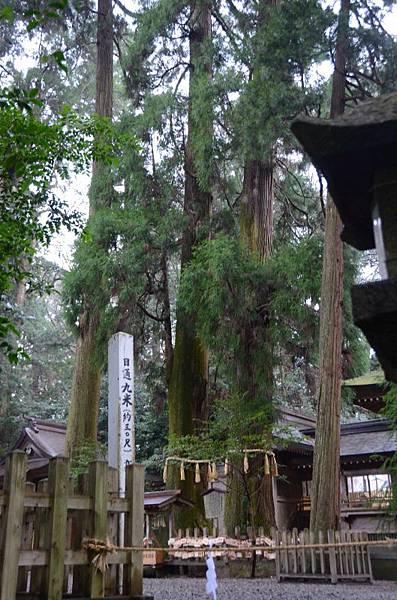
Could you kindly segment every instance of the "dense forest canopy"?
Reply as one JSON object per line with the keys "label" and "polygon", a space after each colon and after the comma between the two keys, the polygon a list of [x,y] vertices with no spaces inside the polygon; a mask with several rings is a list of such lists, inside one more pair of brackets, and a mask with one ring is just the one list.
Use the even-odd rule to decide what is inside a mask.
{"label": "dense forest canopy", "polygon": [[[322,265],[327,198],[324,181],[311,165],[289,129],[297,114],[328,116],[337,43],[339,3],[316,0],[147,0],[138,2],[73,0],[54,2],[0,2],[0,130],[1,215],[0,330],[1,353],[0,446],[3,453],[10,447],[27,415],[66,421],[70,403],[81,402],[83,385],[91,386],[93,412],[89,415],[91,438],[106,442],[106,354],[108,338],[119,329],[135,336],[137,457],[157,472],[167,444],[182,451],[221,454],[228,444],[245,444],[243,431],[232,443],[222,425],[237,403],[248,411],[241,420],[267,443],[280,406],[315,414],[318,376]],[[351,0],[346,33],[345,107],[397,88],[397,42],[388,17],[394,3],[386,0]],[[361,332],[353,324],[349,288],[356,279],[369,276],[373,259],[344,247],[342,348],[340,355],[342,379],[361,374],[375,361]],[[75,190],[78,172],[86,171],[93,159],[94,167],[89,196],[89,218],[85,221],[62,197],[60,180]],[[53,263],[46,247],[66,227],[76,231],[75,247],[66,270]],[[343,414],[346,420],[354,413],[348,397],[344,397]],[[81,383],[87,370],[86,383],[75,386],[77,358]]]}

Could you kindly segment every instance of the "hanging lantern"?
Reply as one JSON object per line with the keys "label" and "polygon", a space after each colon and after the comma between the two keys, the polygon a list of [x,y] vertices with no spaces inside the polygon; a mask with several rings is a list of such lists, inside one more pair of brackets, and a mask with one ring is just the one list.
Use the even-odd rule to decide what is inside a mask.
{"label": "hanging lantern", "polygon": [[270,470],[269,461],[267,453],[265,453],[264,458],[264,472],[265,476],[271,475],[270,474]]}
{"label": "hanging lantern", "polygon": [[200,473],[199,463],[197,461],[195,471],[195,483],[200,483],[201,480]]}
{"label": "hanging lantern", "polygon": [[248,455],[245,451],[244,456],[244,473],[248,473],[249,469],[249,464]]}
{"label": "hanging lantern", "polygon": [[167,479],[168,471],[167,467],[168,461],[166,460],[163,470],[163,482],[166,483]]}
{"label": "hanging lantern", "polygon": [[184,461],[182,461],[180,467],[180,479],[181,481],[185,481],[185,472]]}

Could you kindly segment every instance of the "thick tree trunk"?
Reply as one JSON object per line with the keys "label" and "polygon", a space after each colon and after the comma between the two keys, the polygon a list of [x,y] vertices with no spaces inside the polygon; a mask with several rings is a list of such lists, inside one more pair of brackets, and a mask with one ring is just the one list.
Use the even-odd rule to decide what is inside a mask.
{"label": "thick tree trunk", "polygon": [[[274,167],[271,153],[267,159],[250,159],[246,161],[244,168],[243,190],[240,209],[240,236],[242,244],[261,262],[265,262],[272,252],[273,232],[274,174]],[[257,351],[263,352],[263,343],[267,347],[269,359],[273,353],[272,343],[269,327],[261,337],[261,348],[257,348],[257,340],[254,330],[256,325],[252,323],[246,326],[243,334],[244,344],[235,358],[237,367],[237,385],[239,393],[246,396],[246,401],[256,402],[257,398],[257,384],[258,374],[255,368],[255,362],[252,358]],[[275,524],[275,512],[273,494],[272,477],[268,475],[258,476],[263,466],[254,462],[249,483],[251,490],[251,525],[265,527],[268,532]],[[228,533],[232,534],[235,526],[241,524],[241,490],[234,474],[228,477],[228,491],[225,502],[225,522]],[[277,0],[262,0],[258,7],[258,27],[265,23],[270,10],[277,4]],[[272,399],[273,376],[271,360],[269,360],[267,377],[267,397],[263,398],[264,403],[271,403]],[[240,507],[239,511],[234,509]]]}
{"label": "thick tree trunk", "polygon": [[273,166],[271,160],[266,161],[252,160],[246,163],[244,170],[244,174],[243,193],[241,203],[240,226],[241,238],[246,247],[256,254],[261,262],[265,262],[272,250],[273,230],[273,207],[274,195]]}
{"label": "thick tree trunk", "polygon": [[[324,252],[321,297],[320,322],[320,348],[317,417],[313,470],[312,501],[310,524],[311,530],[316,531],[338,528],[340,519],[340,427],[341,391],[343,272],[343,244],[340,237],[341,231],[341,221],[332,198],[328,195],[326,211]],[[331,118],[344,112],[345,92],[345,74],[346,52],[348,41],[348,27],[350,7],[350,0],[341,0],[341,8],[339,20],[331,103]]]}
{"label": "thick tree trunk", "polygon": [[[210,84],[212,67],[210,53],[210,46],[212,37],[211,24],[211,2],[201,0],[191,2],[190,35],[190,69],[189,92],[188,134],[185,152],[185,183],[184,212],[187,222],[182,241],[181,266],[182,272],[191,259],[194,246],[201,238],[200,229],[209,216],[211,201],[211,193],[208,184],[204,186],[198,179],[198,166],[197,143],[206,144],[209,149],[212,145],[212,113],[211,109],[202,114],[202,90]],[[187,435],[199,430],[207,412],[208,352],[197,335],[194,319],[184,317],[178,311],[177,318],[175,344],[168,396],[169,416],[169,438]],[[176,469],[170,469],[167,487],[182,487],[183,495],[197,503],[200,512],[203,504],[201,496],[202,486],[194,484],[191,475],[187,475],[185,482],[180,482]],[[178,517],[181,526],[192,526],[191,518],[196,518],[186,512]]]}
{"label": "thick tree trunk", "polygon": [[[87,305],[79,320],[79,337],[76,347],[75,365],[72,388],[67,430],[67,450],[69,455],[73,454],[86,442],[97,442],[97,427],[99,408],[99,397],[101,377],[101,368],[95,359],[97,352],[97,344],[96,335],[99,318],[98,309],[94,306]],[[112,0],[98,0],[97,53],[96,88],[96,113],[104,117],[112,118],[113,78],[113,41]],[[89,216],[93,216],[98,208],[109,205],[112,192],[109,167],[95,161],[93,167],[90,197]]]}
{"label": "thick tree trunk", "polygon": [[[240,234],[242,242],[262,263],[271,255],[273,235],[274,170],[271,161],[251,160],[245,164],[240,217]],[[258,372],[256,372],[254,354],[259,351],[263,352],[263,347],[259,348],[255,334],[255,323],[245,325],[242,336],[244,343],[235,358],[237,373],[237,385],[239,393],[245,396],[247,402],[256,403],[258,394],[257,387]],[[250,482],[252,503],[250,520],[246,514],[247,523],[253,519],[252,525],[263,526],[269,531],[271,527],[275,526],[275,515],[273,495],[272,479],[269,475],[258,478],[258,473],[262,468],[262,464],[258,464],[256,469],[254,460],[251,464],[253,476]],[[225,523],[227,531],[231,535],[234,531],[235,526],[242,524],[242,497],[241,482],[233,471],[228,478],[228,490],[225,503]],[[262,398],[264,402],[271,403],[273,382],[271,361],[269,360],[267,379],[268,397]],[[264,332],[270,357],[272,353],[272,343],[269,329]],[[263,335],[261,335],[261,347],[263,344]]]}
{"label": "thick tree trunk", "polygon": [[98,322],[94,322],[88,317],[89,322],[81,325],[79,338],[77,342],[71,402],[69,412],[67,434],[67,451],[69,455],[78,450],[86,441],[95,442],[97,438],[97,422],[99,407],[99,395],[101,379],[101,372],[93,358],[95,356],[97,343],[95,337]]}
{"label": "thick tree trunk", "polygon": [[168,268],[166,251],[164,251],[161,257],[162,285],[163,319],[164,317],[164,333],[163,333],[165,361],[166,381],[167,387],[169,386],[172,370],[174,348],[173,350],[172,332],[171,309],[170,302],[169,285]]}

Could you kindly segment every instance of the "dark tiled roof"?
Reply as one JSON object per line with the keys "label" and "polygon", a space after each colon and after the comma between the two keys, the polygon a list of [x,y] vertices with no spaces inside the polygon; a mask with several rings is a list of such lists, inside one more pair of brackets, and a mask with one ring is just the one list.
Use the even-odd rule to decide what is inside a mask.
{"label": "dark tiled roof", "polygon": [[[374,419],[374,420],[349,423],[341,425],[341,456],[367,455],[378,454],[385,454],[397,451],[397,432],[393,432],[390,427],[390,423],[385,419]],[[301,432],[309,436],[314,436],[315,432],[314,427]]]}
{"label": "dark tiled roof", "polygon": [[182,504],[189,505],[193,506],[194,505],[181,497],[181,490],[165,490],[149,492],[145,492],[144,497],[144,505],[145,509],[149,509],[160,510],[165,508],[172,504]]}
{"label": "dark tiled roof", "polygon": [[397,450],[397,433],[385,428],[384,430],[366,431],[351,433],[345,435],[341,435],[341,457],[349,456],[360,455],[382,454],[394,452]]}
{"label": "dark tiled roof", "polygon": [[35,456],[50,458],[59,455],[65,454],[66,430],[66,425],[50,421],[32,420],[29,426],[24,427],[20,436],[12,450],[19,449],[24,450],[31,446]]}
{"label": "dark tiled roof", "polygon": [[279,414],[279,423],[295,426],[299,430],[301,430],[311,426],[314,426],[315,422],[315,417],[310,416],[305,413],[301,411],[291,409],[282,407]]}

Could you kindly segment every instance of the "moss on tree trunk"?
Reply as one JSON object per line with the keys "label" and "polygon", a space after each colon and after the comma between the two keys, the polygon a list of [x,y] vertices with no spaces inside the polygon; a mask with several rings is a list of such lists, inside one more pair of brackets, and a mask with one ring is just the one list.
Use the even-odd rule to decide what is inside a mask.
{"label": "moss on tree trunk", "polygon": [[[67,451],[71,456],[85,442],[96,443],[99,407],[99,397],[101,378],[101,368],[97,361],[98,341],[96,335],[100,316],[97,308],[91,304],[88,291],[85,295],[85,307],[79,318],[79,336],[76,348],[75,365],[67,430]],[[95,110],[100,116],[112,118],[113,93],[113,35],[112,0],[98,0],[97,39],[96,100]],[[94,162],[89,198],[90,199],[89,212],[90,219],[94,216],[96,211],[103,206],[109,206],[112,194],[112,187],[109,167],[98,162]]]}
{"label": "moss on tree trunk", "polygon": [[[191,9],[189,41],[190,55],[188,134],[185,152],[185,181],[184,212],[186,219],[186,225],[182,241],[181,272],[191,259],[194,246],[203,236],[202,230],[209,216],[211,201],[211,164],[202,164],[206,157],[211,161],[213,128],[211,105],[206,106],[202,90],[209,89],[212,68],[211,45],[212,41],[211,20],[211,2],[192,2]],[[197,335],[194,318],[187,318],[178,311],[177,315],[176,334],[168,394],[169,418],[169,434],[171,438],[190,434],[199,429],[202,422],[207,416],[208,352]],[[179,475],[176,468],[171,467],[166,487],[180,487],[185,497],[195,503],[195,509],[184,509],[178,511],[177,522],[179,526],[191,526],[204,519],[203,501],[201,494],[204,485],[195,484],[192,475],[188,475],[185,482],[179,482]],[[198,179],[206,171],[206,180]]]}
{"label": "moss on tree trunk", "polygon": [[[241,241],[261,262],[265,262],[272,250],[273,228],[274,174],[272,161],[250,160],[245,164],[243,191],[240,213],[240,233]],[[237,376],[237,389],[247,402],[257,407],[258,397],[258,389],[261,388],[261,398],[264,403],[271,404],[273,383],[272,361],[273,347],[267,315],[259,314],[258,319],[261,323],[245,323],[241,333],[242,345],[235,357]],[[263,461],[254,460],[250,462],[250,474],[246,477],[247,481],[243,482],[242,477],[233,472],[228,476],[228,489],[225,501],[225,525],[229,535],[233,534],[235,528],[245,522],[253,527],[264,526],[268,532],[275,523],[275,515],[272,485],[272,478],[263,474]],[[259,374],[255,357],[256,353],[264,354],[265,345],[265,368],[261,364],[261,378],[265,372],[266,384],[258,385]],[[249,495],[250,501],[244,505],[241,499]],[[255,335],[258,325],[261,331],[260,339]],[[269,299],[263,298],[263,304],[267,305]],[[243,490],[245,484],[249,489]],[[262,393],[265,387],[266,393]]]}
{"label": "moss on tree trunk", "polygon": [[96,337],[97,323],[90,316],[80,327],[80,334],[76,348],[75,364],[72,388],[72,392],[67,429],[67,451],[70,456],[86,442],[96,442],[97,436],[97,425],[99,406],[99,395],[101,379],[101,370],[92,358],[96,355]]}

